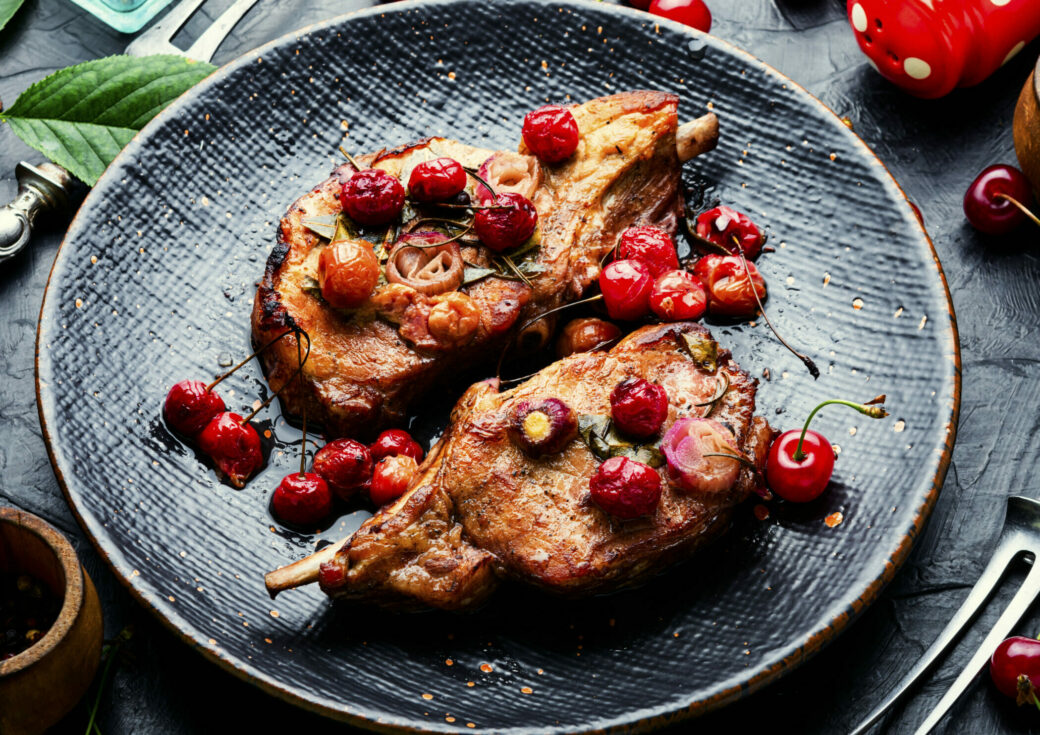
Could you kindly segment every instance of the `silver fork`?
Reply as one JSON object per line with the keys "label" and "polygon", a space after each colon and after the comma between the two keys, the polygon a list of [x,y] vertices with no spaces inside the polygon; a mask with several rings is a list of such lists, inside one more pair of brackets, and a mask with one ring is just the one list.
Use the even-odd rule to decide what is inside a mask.
{"label": "silver fork", "polygon": [[994,554],[977,582],[956,614],[921,658],[888,695],[849,735],[862,735],[882,717],[886,711],[905,695],[955,641],[989,598],[1005,574],[1012,561],[1021,556],[1032,556],[1033,565],[1022,585],[968,663],[943,697],[916,731],[914,735],[925,735],[935,727],[981,671],[999,643],[1009,635],[1013,628],[1040,593],[1040,502],[1018,496],[1010,496],[1008,502],[1004,525]]}
{"label": "silver fork", "polygon": [[223,40],[257,0],[238,0],[218,17],[202,35],[186,50],[182,50],[170,43],[173,37],[205,0],[184,0],[167,13],[162,20],[139,36],[126,47],[125,53],[132,56],[143,56],[155,54],[174,54],[201,61],[209,61]]}

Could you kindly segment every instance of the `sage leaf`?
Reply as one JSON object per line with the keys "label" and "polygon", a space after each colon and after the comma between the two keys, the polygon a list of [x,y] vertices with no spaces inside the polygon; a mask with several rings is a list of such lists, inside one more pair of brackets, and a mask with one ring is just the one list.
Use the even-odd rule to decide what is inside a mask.
{"label": "sage leaf", "polygon": [[311,276],[304,276],[301,281],[300,288],[306,293],[316,298],[323,299],[319,281]]}
{"label": "sage leaf", "polygon": [[334,237],[337,225],[338,215],[332,214],[328,215],[318,216],[300,219],[301,224],[315,234],[324,239],[331,241]]}
{"label": "sage leaf", "polygon": [[499,273],[495,269],[480,267],[465,267],[463,275],[463,281],[461,285],[465,286],[480,281],[487,277]]}
{"label": "sage leaf", "polygon": [[8,123],[19,138],[90,185],[95,184],[108,165],[141,128],[178,96],[211,73],[217,67],[170,54],[144,57],[111,56],[62,69],[35,83],[22,93],[11,107],[0,114],[0,120]]}
{"label": "sage leaf", "polygon": [[0,0],[0,29],[1,31],[22,5],[25,0]]}
{"label": "sage leaf", "polygon": [[714,373],[717,369],[718,345],[710,336],[698,334],[681,333],[680,338],[680,343],[698,366],[707,371]]}
{"label": "sage leaf", "polygon": [[604,415],[583,414],[578,417],[579,433],[593,454],[602,461],[617,456],[624,456],[654,468],[662,466],[666,459],[660,449],[652,445],[637,445],[620,437],[617,433],[610,418]]}

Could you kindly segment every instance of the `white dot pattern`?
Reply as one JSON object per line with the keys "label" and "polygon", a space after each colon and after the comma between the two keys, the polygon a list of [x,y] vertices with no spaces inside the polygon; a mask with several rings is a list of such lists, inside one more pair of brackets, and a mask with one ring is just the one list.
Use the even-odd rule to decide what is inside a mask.
{"label": "white dot pattern", "polygon": [[861,33],[867,31],[868,23],[866,13],[862,6],[858,2],[852,6],[850,15],[852,24],[856,31]]}
{"label": "white dot pattern", "polygon": [[931,66],[925,61],[916,57],[909,57],[904,60],[904,70],[909,76],[915,79],[922,80],[928,78],[931,74]]}
{"label": "white dot pattern", "polygon": [[1005,6],[1009,4],[1010,0],[989,0],[991,1],[993,5],[1000,7]]}

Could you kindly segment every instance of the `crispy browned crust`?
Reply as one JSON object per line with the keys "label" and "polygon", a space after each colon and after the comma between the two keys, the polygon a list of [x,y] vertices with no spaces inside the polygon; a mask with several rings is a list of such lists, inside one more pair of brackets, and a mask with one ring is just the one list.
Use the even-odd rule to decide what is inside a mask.
{"label": "crispy browned crust", "polygon": [[[324,589],[331,596],[388,604],[463,609],[479,604],[502,578],[512,578],[564,596],[585,596],[638,584],[718,537],[729,527],[733,510],[758,486],[772,432],[764,420],[753,415],[757,382],[738,366],[727,351],[719,352],[716,373],[700,368],[685,351],[680,338],[683,334],[711,338],[703,327],[691,322],[642,327],[606,353],[576,354],[547,367],[523,384],[502,393],[491,380],[471,387],[459,401],[444,439],[407,495],[366,522],[329,564],[338,565],[337,583]],[[627,521],[616,520],[589,501],[588,481],[600,462],[579,438],[558,454],[533,460],[513,444],[506,431],[511,408],[517,401],[549,397],[563,398],[577,413],[609,413],[609,393],[625,377],[644,377],[666,386],[671,404],[665,429],[681,417],[703,415],[696,405],[713,396],[720,372],[728,374],[730,388],[710,416],[733,430],[739,447],[757,468],[742,470],[730,488],[712,493],[688,493],[666,481],[661,501],[653,516]]]}
{"label": "crispy browned crust", "polygon": [[[519,326],[555,307],[580,297],[598,276],[599,262],[625,228],[634,224],[657,223],[673,231],[679,209],[679,165],[675,148],[677,97],[661,92],[630,92],[594,100],[573,108],[583,135],[583,146],[569,163],[544,168],[544,196],[539,197],[540,246],[537,261],[546,270],[531,278],[531,285],[492,277],[464,289],[482,311],[480,332],[467,346],[450,348],[415,340],[415,331],[422,332],[430,304],[412,307],[404,317],[410,332],[373,308],[355,318],[347,318],[301,290],[299,275],[307,253],[321,244],[318,238],[299,223],[302,217],[338,212],[338,190],[354,169],[347,163],[291,206],[281,221],[278,238],[257,291],[252,317],[254,341],[260,345],[293,328],[306,330],[313,348],[301,380],[286,384],[298,365],[296,337],[284,337],[261,358],[272,390],[283,388],[281,398],[286,412],[322,424],[328,435],[368,438],[387,426],[404,423],[411,405],[426,392],[461,371],[477,365],[493,365]],[[492,152],[441,139],[426,139],[364,157],[361,163],[399,171],[415,155],[434,145],[469,165],[478,166]],[[592,201],[578,194],[575,181],[583,181],[582,192],[598,192]],[[612,134],[623,140],[628,150],[608,143]],[[601,205],[601,200],[612,201],[610,209]]]}

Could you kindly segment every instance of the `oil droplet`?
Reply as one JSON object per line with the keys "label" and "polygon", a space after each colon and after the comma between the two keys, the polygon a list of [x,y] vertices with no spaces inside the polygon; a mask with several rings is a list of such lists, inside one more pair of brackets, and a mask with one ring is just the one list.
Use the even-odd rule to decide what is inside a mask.
{"label": "oil droplet", "polygon": [[520,691],[525,694],[532,694],[534,690],[530,687],[524,686],[526,687],[522,687]]}
{"label": "oil droplet", "polygon": [[90,258],[90,259],[91,264],[96,264],[98,259],[97,260],[97,256],[92,255]]}
{"label": "oil droplet", "polygon": [[850,426],[849,431],[850,436],[855,436],[857,432],[857,428],[855,427],[851,427]]}
{"label": "oil droplet", "polygon": [[485,673],[490,673],[493,671],[493,667],[489,663],[484,663],[480,665],[480,670]]}
{"label": "oil droplet", "polygon": [[863,308],[864,304],[863,300],[857,297],[853,300],[852,305],[855,310],[859,310]]}
{"label": "oil droplet", "polygon": [[829,283],[831,280],[831,276],[829,273],[825,273],[823,279],[823,286],[826,287]]}
{"label": "oil droplet", "polygon": [[841,524],[844,520],[843,515],[840,511],[836,511],[825,518],[825,525],[830,528],[833,528]]}
{"label": "oil droplet", "polygon": [[454,723],[456,720],[456,718],[449,715],[445,717],[445,721],[449,723]]}
{"label": "oil droplet", "polygon": [[893,426],[893,431],[897,433],[904,431],[906,425],[904,420],[900,419],[901,420],[897,420]]}
{"label": "oil droplet", "polygon": [[475,686],[475,682],[472,681],[468,681],[466,685],[468,687],[473,687]]}
{"label": "oil droplet", "polygon": [[428,693],[424,693],[421,695],[424,700],[431,700],[433,699],[433,695]]}
{"label": "oil droplet", "polygon": [[224,367],[230,367],[233,363],[233,359],[230,353],[221,353],[218,357],[218,362],[219,366]]}

